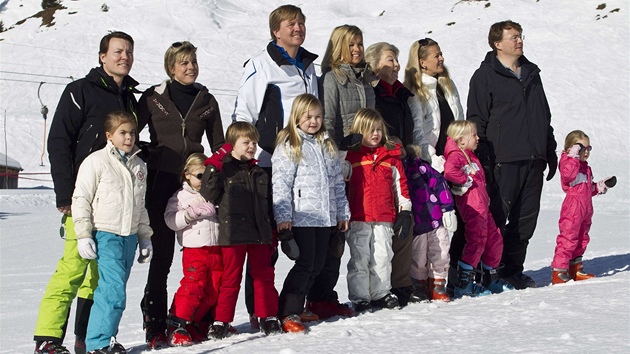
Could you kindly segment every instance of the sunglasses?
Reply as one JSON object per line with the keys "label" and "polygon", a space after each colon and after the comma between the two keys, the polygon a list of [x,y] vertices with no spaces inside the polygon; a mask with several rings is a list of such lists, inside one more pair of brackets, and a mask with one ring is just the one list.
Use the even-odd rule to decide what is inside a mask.
{"label": "sunglasses", "polygon": [[176,42],[172,43],[171,47],[176,48],[178,48],[182,46],[184,44],[181,42]]}
{"label": "sunglasses", "polygon": [[199,180],[201,180],[203,176],[203,173],[194,174],[188,173],[190,175],[194,177]]}
{"label": "sunglasses", "polygon": [[580,147],[580,153],[586,152],[590,152],[592,150],[592,146],[591,145],[587,146],[582,145],[581,143],[577,143]]}
{"label": "sunglasses", "polygon": [[421,47],[429,45],[430,41],[434,41],[430,38],[419,39],[418,42],[419,46]]}

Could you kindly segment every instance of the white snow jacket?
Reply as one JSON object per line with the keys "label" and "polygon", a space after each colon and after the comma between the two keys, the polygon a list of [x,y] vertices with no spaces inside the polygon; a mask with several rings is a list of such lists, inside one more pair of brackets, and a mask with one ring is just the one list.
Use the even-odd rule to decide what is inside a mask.
{"label": "white snow jacket", "polygon": [[176,232],[177,239],[180,246],[190,248],[200,248],[206,246],[214,246],[218,245],[218,219],[216,214],[210,217],[193,220],[189,223],[186,222],[185,217],[186,208],[194,204],[201,202],[206,202],[199,192],[195,191],[188,183],[184,182],[181,189],[176,192],[168,201],[164,215],[165,221],[168,227]]}
{"label": "white snow jacket", "polygon": [[278,132],[287,125],[293,101],[300,94],[309,93],[318,97],[318,82],[313,62],[318,56],[300,48],[294,61],[284,50],[271,41],[265,50],[253,57],[246,63],[239,87],[232,120],[249,122],[257,128],[260,134],[259,149],[257,149],[256,158],[260,167],[271,167],[270,159],[275,147],[275,140]]}
{"label": "white snow jacket", "polygon": [[145,201],[147,170],[146,165],[137,155],[140,150],[135,145],[125,165],[123,159],[114,145],[108,140],[106,147],[91,154],[84,160],[79,169],[72,199],[72,215],[77,238],[92,238],[92,232],[98,230],[112,233],[121,236],[127,236],[137,233],[139,239],[149,239],[153,233],[149,223],[148,213],[145,207]]}
{"label": "white snow jacket", "polygon": [[[423,97],[418,93],[414,91],[414,96],[409,98],[408,103],[411,111],[414,124],[413,139],[413,143],[422,147],[422,159],[430,162],[432,167],[440,173],[444,171],[444,156],[437,156],[435,148],[440,134],[441,121],[438,98],[437,97],[437,78],[427,75],[422,75],[422,83],[428,90],[429,98],[425,101]],[[455,120],[464,120],[464,114],[457,89],[453,81],[453,92],[445,92],[445,98],[452,111]]]}
{"label": "white snow jacket", "polygon": [[336,226],[338,221],[350,220],[350,212],[348,203],[345,193],[345,186],[341,173],[340,163],[336,155],[331,155],[322,144],[319,144],[314,136],[307,134],[300,130],[299,132],[302,139],[302,150],[303,158],[297,163],[290,159],[290,148],[288,142],[276,148],[272,157],[272,184],[274,217],[277,223],[291,222],[293,227],[325,227]]}

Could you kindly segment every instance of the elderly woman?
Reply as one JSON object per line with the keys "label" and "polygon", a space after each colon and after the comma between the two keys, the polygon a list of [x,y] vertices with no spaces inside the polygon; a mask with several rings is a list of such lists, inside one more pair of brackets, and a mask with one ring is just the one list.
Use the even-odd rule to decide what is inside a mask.
{"label": "elderly woman", "polygon": [[196,82],[199,72],[195,46],[188,41],[174,43],[167,49],[164,59],[164,67],[169,78],[158,85],[147,89],[141,97],[138,106],[138,132],[148,125],[150,136],[146,201],[151,226],[155,232],[152,239],[154,255],[151,261],[144,297],[141,303],[146,339],[149,349],[166,345],[167,311],[167,277],[170,271],[174,253],[175,233],[165,224],[164,213],[169,199],[181,186],[180,173],[188,156],[196,152],[205,152],[201,143],[204,132],[213,151],[217,149],[224,143],[223,130],[217,101],[207,88]]}
{"label": "elderly woman", "polygon": [[[412,94],[398,79],[398,74],[400,67],[398,60],[399,51],[394,45],[380,41],[368,47],[365,54],[366,60],[379,79],[378,85],[374,87],[375,97],[375,107],[384,119],[387,125],[388,134],[399,139],[403,146],[412,143],[413,123],[410,109],[407,103]],[[392,243],[392,249],[394,254],[392,259],[391,292],[397,296],[400,305],[404,306],[409,302],[417,302],[427,299],[425,294],[414,290],[410,274],[412,258],[412,237],[407,234],[403,235],[397,232],[399,236],[393,236]],[[397,224],[405,218],[407,223],[411,223],[411,215],[407,212],[402,212],[397,215]]]}
{"label": "elderly woman", "polygon": [[408,62],[405,71],[405,85],[415,96],[408,101],[411,110],[414,124],[413,143],[422,147],[422,158],[431,163],[432,167],[439,172],[443,172],[444,166],[444,148],[446,141],[446,129],[453,120],[463,120],[464,116],[457,89],[450,77],[447,69],[444,65],[444,58],[438,43],[428,37],[413,43],[410,49]]}
{"label": "elderly woman", "polygon": [[[378,83],[378,79],[369,68],[364,59],[364,49],[362,32],[358,27],[351,25],[342,25],[335,28],[332,33],[321,65],[323,86],[320,97],[324,105],[324,122],[330,136],[338,144],[349,134],[356,112],[362,108],[375,108],[375,96],[373,87]],[[334,290],[338,280],[341,262],[341,253],[328,251],[324,267],[314,281],[308,295],[307,309],[322,319],[338,316],[348,317],[355,313],[352,309],[338,300],[338,295]],[[331,249],[343,249],[345,242],[343,238],[343,233],[332,233],[331,238]]]}
{"label": "elderly woman", "polygon": [[368,47],[365,54],[366,60],[379,79],[378,85],[374,88],[376,101],[375,107],[384,119],[387,124],[388,134],[399,138],[402,142],[404,146],[413,142],[413,122],[408,100],[413,95],[398,79],[398,74],[400,69],[400,65],[398,59],[399,52],[398,48],[391,44],[383,42],[379,42]]}
{"label": "elderly woman", "polygon": [[[411,109],[414,123],[413,143],[421,146],[422,158],[431,164],[434,169],[441,173],[444,169],[445,160],[443,156],[447,137],[446,132],[449,125],[452,121],[465,119],[457,89],[444,64],[444,59],[439,44],[430,38],[424,38],[413,43],[410,48],[408,61],[405,71],[405,86],[413,92],[414,96],[408,100]],[[465,244],[464,233],[464,223],[458,213],[458,227],[453,236],[452,243],[449,242],[448,235],[435,233],[431,235],[426,246],[443,254],[448,263],[448,257],[445,253],[450,251],[450,268],[455,270]],[[420,281],[421,286],[428,286],[427,293],[431,299],[449,300],[444,288],[447,269],[430,269],[428,274],[417,270],[415,264],[412,268],[412,276]],[[453,287],[452,280],[456,279],[456,271],[449,278],[449,288]],[[414,253],[417,248],[414,239]],[[428,275],[428,285],[426,279]]]}

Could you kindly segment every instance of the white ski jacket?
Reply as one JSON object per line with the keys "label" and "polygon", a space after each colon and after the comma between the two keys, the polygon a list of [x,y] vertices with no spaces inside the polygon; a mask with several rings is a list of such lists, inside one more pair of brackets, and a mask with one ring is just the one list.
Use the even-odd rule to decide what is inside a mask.
{"label": "white ski jacket", "polygon": [[153,233],[149,223],[148,213],[145,207],[145,198],[147,171],[146,164],[136,155],[140,151],[135,145],[125,165],[123,159],[114,145],[109,140],[103,149],[94,152],[85,159],[79,169],[72,199],[72,215],[77,238],[92,238],[92,232],[97,230],[109,232],[121,236],[127,236],[137,233],[139,239],[149,239]]}

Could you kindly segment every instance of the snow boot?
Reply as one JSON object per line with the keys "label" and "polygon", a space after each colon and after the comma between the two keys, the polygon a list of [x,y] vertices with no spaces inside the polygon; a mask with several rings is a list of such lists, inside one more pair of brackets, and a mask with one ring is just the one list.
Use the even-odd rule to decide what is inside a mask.
{"label": "snow boot", "polygon": [[439,301],[450,302],[450,298],[445,289],[446,283],[446,279],[440,278],[429,278],[428,280],[427,295],[429,300]]}
{"label": "snow boot", "polygon": [[277,317],[273,316],[270,316],[265,319],[261,319],[260,322],[260,328],[262,332],[266,335],[270,335],[282,333],[280,322]]}
{"label": "snow boot", "polygon": [[571,278],[566,268],[552,268],[552,283],[553,285],[566,283],[567,282],[571,280]]}
{"label": "snow boot", "polygon": [[521,273],[516,273],[509,276],[502,276],[501,278],[511,284],[514,288],[518,290],[522,290],[528,288],[536,288],[537,286],[536,282],[532,278],[526,274],[519,272]]}
{"label": "snow boot", "polygon": [[303,333],[307,332],[303,324],[300,319],[300,315],[290,315],[286,317],[282,320],[283,331],[287,332],[292,333]]}
{"label": "snow boot", "polygon": [[36,347],[34,353],[37,354],[71,354],[69,350],[64,346],[60,343],[52,341],[44,341],[36,343]]}
{"label": "snow boot", "polygon": [[215,321],[211,327],[210,328],[208,333],[208,337],[217,340],[222,339],[226,337],[231,334],[230,327],[231,327],[229,323],[219,321]]}
{"label": "snow boot", "polygon": [[371,301],[371,305],[373,309],[381,309],[383,308],[388,309],[392,309],[398,307],[399,307],[399,303],[398,299],[394,294],[390,293],[388,293],[388,294],[377,300],[375,300]]}
{"label": "snow boot", "polygon": [[490,268],[482,264],[483,273],[482,276],[482,285],[487,288],[490,292],[494,294],[501,293],[505,291],[514,290],[514,287],[508,282],[502,279],[498,275],[497,268]]}
{"label": "snow boot", "polygon": [[458,273],[459,284],[454,288],[454,292],[455,298],[461,298],[464,296],[474,297],[490,295],[491,293],[486,288],[479,284],[475,283],[475,279],[476,273],[472,266],[465,263],[459,260],[457,269]]}
{"label": "snow boot", "polygon": [[308,301],[306,305],[306,309],[310,310],[314,314],[318,315],[320,320],[325,320],[332,317],[336,316],[345,317],[351,317],[355,315],[355,311],[349,306],[345,304],[341,304],[337,299],[333,301]]}
{"label": "snow boot", "polygon": [[362,300],[355,303],[354,304],[354,311],[357,315],[358,314],[366,312],[371,312],[372,310],[372,306],[370,302],[365,300]]}
{"label": "snow boot", "polygon": [[119,343],[115,341],[113,337],[109,345],[100,349],[88,352],[88,354],[127,354],[127,352],[125,348]]}
{"label": "snow boot", "polygon": [[249,314],[249,317],[250,327],[255,330],[258,331],[260,330],[260,323],[258,317],[254,314]]}
{"label": "snow boot", "polygon": [[459,284],[459,281],[458,270],[457,266],[450,265],[448,271],[447,281],[446,288],[446,293],[451,299],[455,297],[454,290]]}
{"label": "snow boot", "polygon": [[306,322],[313,322],[318,321],[320,320],[319,316],[306,308],[305,308],[301,314],[300,315],[300,319],[303,323]]}
{"label": "snow boot", "polygon": [[577,257],[570,261],[569,266],[569,274],[571,278],[576,281],[580,281],[590,279],[596,276],[593,274],[583,272],[582,256]]}
{"label": "snow boot", "polygon": [[74,346],[75,354],[86,354],[86,350],[85,339],[84,337],[76,336]]}
{"label": "snow boot", "polygon": [[167,330],[167,341],[169,346],[189,346],[193,345],[193,340],[192,335],[188,332],[187,328],[189,325],[192,326],[192,323],[180,318],[173,316],[169,316],[167,320],[168,325]]}

